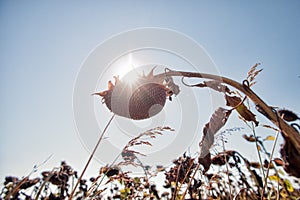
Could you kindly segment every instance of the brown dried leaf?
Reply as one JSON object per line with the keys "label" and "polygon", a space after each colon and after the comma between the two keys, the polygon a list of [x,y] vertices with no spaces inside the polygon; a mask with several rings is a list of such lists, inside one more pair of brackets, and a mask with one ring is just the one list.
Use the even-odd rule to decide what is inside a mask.
{"label": "brown dried leaf", "polygon": [[249,163],[251,167],[258,169],[261,167],[259,162],[251,162]]}
{"label": "brown dried leaf", "polygon": [[192,86],[195,87],[208,87],[215,90],[219,92],[225,93],[232,94],[232,90],[231,92],[230,90],[227,86],[223,85],[221,81],[217,81],[213,80],[215,81],[203,81],[205,82],[198,84]]}
{"label": "brown dried leaf", "polygon": [[208,154],[203,157],[199,157],[198,163],[199,162],[204,168],[204,172],[207,172],[209,170],[211,163],[211,156],[210,151]]}
{"label": "brown dried leaf", "polygon": [[256,120],[255,115],[242,103],[242,99],[236,96],[231,96],[225,95],[226,103],[226,105],[231,107],[235,108],[238,113],[247,121],[251,121],[255,123],[256,127],[257,126],[259,122],[257,121]]}
{"label": "brown dried leaf", "polygon": [[[264,161],[264,165],[263,163],[264,168],[268,168],[268,167],[271,169],[275,168],[274,167],[273,163],[271,163],[273,162],[269,163],[269,161],[265,159]],[[269,166],[270,164],[270,167]]]}
{"label": "brown dried leaf", "polygon": [[254,136],[255,135],[251,135],[247,136],[245,133],[243,136],[243,138],[249,142],[255,142],[256,140]]}
{"label": "brown dried leaf", "polygon": [[258,187],[263,188],[263,183],[261,175],[260,177],[259,174],[255,171],[257,170],[251,170],[251,174],[253,175],[253,179],[254,179]]}
{"label": "brown dried leaf", "polygon": [[220,129],[221,128],[225,125],[231,113],[231,110],[229,110],[219,107],[213,114],[211,118],[209,123],[207,124],[208,126],[209,131],[214,134],[216,134]]}
{"label": "brown dried leaf", "polygon": [[286,137],[283,135],[285,140],[284,144],[282,146],[280,151],[282,158],[284,162],[284,170],[289,174],[298,178],[300,178],[300,155],[296,152],[299,152],[290,140],[290,139]]}
{"label": "brown dried leaf", "polygon": [[40,178],[36,178],[34,179],[30,179],[29,181],[29,179],[21,184],[20,187],[20,189],[26,189],[31,187],[36,184],[40,181]]}
{"label": "brown dried leaf", "polygon": [[283,109],[281,109],[277,111],[280,117],[281,117],[286,121],[290,122],[294,121],[298,119],[300,119],[295,113],[289,110]]}
{"label": "brown dried leaf", "polygon": [[117,167],[111,167],[105,166],[100,168],[100,173],[103,174],[104,174],[109,177],[116,175],[118,175],[120,171],[121,170]]}
{"label": "brown dried leaf", "polygon": [[171,76],[167,76],[166,78],[165,76],[165,81],[168,88],[172,91],[175,96],[177,96],[179,94],[180,90],[179,86],[178,85],[174,83],[173,78]]}
{"label": "brown dried leaf", "polygon": [[[202,164],[205,168],[205,169],[210,166],[211,162],[209,148],[213,145],[214,141],[214,136],[220,129],[220,128],[224,126],[228,119],[231,113],[231,110],[229,110],[219,107],[214,113],[211,118],[209,122],[210,123],[207,123],[203,129],[203,136],[201,141],[199,145],[200,145],[201,150],[200,159],[204,158],[203,162],[199,160],[200,164]],[[209,160],[207,156],[207,155],[209,154]]]}
{"label": "brown dried leaf", "polygon": [[230,158],[230,155],[225,152],[223,152],[216,155],[216,156],[212,158],[212,164],[221,166],[226,164]]}
{"label": "brown dried leaf", "polygon": [[267,128],[277,131],[281,131],[279,129],[269,125],[265,124],[261,125],[266,128]]}
{"label": "brown dried leaf", "polygon": [[165,171],[165,167],[161,165],[157,165],[156,168],[157,173],[158,172]]}
{"label": "brown dried leaf", "polygon": [[277,166],[283,166],[284,164],[283,160],[279,158],[276,158],[273,160]]}

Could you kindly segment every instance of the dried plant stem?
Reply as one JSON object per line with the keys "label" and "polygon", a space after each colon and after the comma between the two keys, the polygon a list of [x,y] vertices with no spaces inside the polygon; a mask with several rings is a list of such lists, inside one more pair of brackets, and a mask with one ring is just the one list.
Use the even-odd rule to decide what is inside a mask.
{"label": "dried plant stem", "polygon": [[255,140],[256,148],[258,155],[261,168],[262,173],[264,178],[266,177],[264,169],[261,155],[259,150],[259,146],[256,133],[255,128],[253,123],[251,123],[251,129],[253,133]]}
{"label": "dried plant stem", "polygon": [[[267,183],[268,176],[270,167],[272,163],[272,160],[275,148],[279,134],[279,132],[277,132],[275,138],[275,140],[273,144],[271,154],[269,160],[270,160],[268,166],[266,173],[266,176],[264,178],[264,186],[262,191],[262,195],[261,199],[263,200],[263,196]],[[277,192],[279,192],[278,190]]]}
{"label": "dried plant stem", "polygon": [[177,175],[176,180],[175,187],[173,195],[172,200],[176,200],[177,193],[178,189],[177,191],[178,184],[179,174],[181,169],[182,163],[181,163],[178,168],[177,171]]}
{"label": "dried plant stem", "polygon": [[[194,162],[192,162],[189,167],[187,172],[186,173],[184,178],[180,184],[179,189],[181,188],[185,181],[188,177],[188,175],[190,172],[194,164]],[[187,187],[185,191],[189,190],[188,189],[188,187]],[[190,182],[192,181],[191,179]]]}
{"label": "dried plant stem", "polygon": [[194,178],[196,174],[200,167],[200,163],[198,163],[191,178],[190,179],[189,183],[188,183],[187,187],[182,196],[182,200],[186,199],[185,198],[185,196],[189,187],[190,187],[192,180],[194,180]]}
{"label": "dried plant stem", "polygon": [[[227,156],[224,154],[226,166],[226,175],[227,173],[228,183],[230,184],[228,184],[230,196],[230,200],[232,200],[232,191],[231,184],[229,176],[229,170]],[[225,145],[224,138],[222,138],[223,152],[225,152]]]}
{"label": "dried plant stem", "polygon": [[216,80],[229,85],[235,88],[245,94],[249,98],[265,112],[265,116],[274,124],[279,128],[286,137],[288,137],[291,142],[294,146],[298,154],[300,154],[300,136],[298,132],[291,126],[288,124],[282,119],[278,117],[276,112],[269,106],[255,93],[250,89],[248,85],[239,83],[239,82],[233,80],[228,78],[216,75],[209,74],[203,73],[188,72],[178,71],[173,71],[168,69],[165,73],[162,73],[155,76],[155,78],[162,78],[168,76],[177,76],[193,78],[202,78],[207,79]]}
{"label": "dried plant stem", "polygon": [[44,181],[40,187],[36,195],[35,200],[38,200],[39,195],[41,194],[42,190],[46,184],[51,178],[54,174],[54,172],[56,169],[55,167],[50,173],[50,174]]}
{"label": "dried plant stem", "polygon": [[80,182],[81,181],[84,174],[87,169],[87,168],[89,165],[96,151],[97,150],[100,143],[101,142],[106,131],[113,119],[115,115],[114,113],[106,125],[95,146],[85,166],[80,176],[69,197],[69,200],[72,200],[74,194]]}
{"label": "dried plant stem", "polygon": [[[262,158],[260,153],[259,146],[256,133],[254,123],[251,123],[251,127],[247,122],[245,122],[249,127],[251,129],[255,139],[256,150],[257,152],[260,164],[260,168],[263,176],[265,179],[265,176],[266,178],[264,169],[263,165]],[[247,103],[249,108],[250,108],[250,104],[248,99]],[[263,196],[263,193],[261,193],[261,196]],[[263,145],[262,147],[264,149],[265,149]]]}
{"label": "dried plant stem", "polygon": [[30,179],[29,178],[28,176],[24,177],[12,190],[13,191],[11,191],[6,195],[5,200],[7,200],[11,199],[11,195],[13,199],[15,195],[20,189],[20,188],[22,185],[23,184]]}

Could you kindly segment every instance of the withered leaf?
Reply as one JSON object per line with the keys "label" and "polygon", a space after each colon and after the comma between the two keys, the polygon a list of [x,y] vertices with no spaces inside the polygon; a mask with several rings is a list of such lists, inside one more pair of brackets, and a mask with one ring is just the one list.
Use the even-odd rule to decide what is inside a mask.
{"label": "withered leaf", "polygon": [[165,81],[168,88],[170,88],[174,95],[177,96],[179,94],[180,90],[179,86],[178,85],[174,83],[173,78],[171,76],[167,76],[166,78],[165,76]]}
{"label": "withered leaf", "polygon": [[245,133],[243,136],[243,138],[249,142],[255,142],[256,140],[254,135],[249,135],[248,137]]}
{"label": "withered leaf", "polygon": [[[27,179],[26,181],[22,182],[21,186],[20,184],[20,189],[26,189],[33,186],[33,185],[37,184],[40,180],[40,178],[36,178],[34,179]],[[23,180],[25,180],[24,178]]]}
{"label": "withered leaf", "polygon": [[109,177],[116,175],[118,175],[120,170],[119,168],[115,167],[110,167],[104,166],[106,167],[102,167],[100,170],[100,173],[103,174],[104,174]]}
{"label": "withered leaf", "polygon": [[252,175],[253,173],[253,178],[255,178],[255,182],[259,185],[256,186],[260,186],[258,187],[263,188],[263,181],[261,176],[259,176],[259,174],[255,171],[257,170],[251,170]]}
{"label": "withered leaf", "polygon": [[232,167],[236,166],[236,164],[232,162],[230,162],[228,163],[231,168],[234,168]]}
{"label": "withered leaf", "polygon": [[277,111],[280,117],[281,117],[286,121],[290,122],[294,121],[298,119],[300,119],[295,113],[289,110],[283,109],[281,109]]}
{"label": "withered leaf", "polygon": [[239,97],[235,96],[231,96],[225,95],[226,103],[226,105],[232,107],[236,109],[236,110],[240,115],[242,117],[247,121],[251,121],[255,123],[256,127],[257,126],[259,122],[256,119],[254,114],[242,103],[242,99]]}
{"label": "withered leaf", "polygon": [[284,162],[284,170],[289,174],[298,178],[300,178],[300,155],[296,152],[299,152],[290,140],[290,139],[286,137],[283,134],[285,140],[283,145],[282,146],[280,151],[282,158]]}
{"label": "withered leaf", "polygon": [[219,92],[225,93],[232,94],[232,92],[227,86],[223,85],[221,81],[218,81],[214,80],[212,81],[205,81],[202,83],[198,83],[200,84],[193,85],[193,87],[206,87],[210,88]]}
{"label": "withered leaf", "polygon": [[249,163],[251,167],[259,169],[260,167],[260,163],[256,162],[251,162]]}
{"label": "withered leaf", "polygon": [[165,170],[165,167],[161,165],[157,165],[156,168],[157,171],[160,172]]}
{"label": "withered leaf", "polygon": [[283,166],[284,164],[284,163],[280,158],[276,158],[273,160],[277,166]]}
{"label": "withered leaf", "polygon": [[275,137],[270,135],[268,136],[263,140],[266,141],[271,141],[275,140]]}
{"label": "withered leaf", "polygon": [[[209,122],[210,123],[207,123],[203,129],[203,136],[201,141],[199,145],[200,145],[201,152],[200,157],[202,160],[204,157],[204,161],[199,161],[204,167],[207,171],[211,163],[210,155],[210,151],[209,150],[213,144],[214,142],[214,136],[220,129],[222,127],[225,125],[231,113],[231,110],[229,110],[219,107],[214,113],[211,118]],[[209,160],[207,156],[207,155],[209,155]]]}
{"label": "withered leaf", "polygon": [[[274,167],[273,163],[271,163],[273,162],[269,163],[269,161],[265,159],[264,161],[264,165],[263,163],[264,168],[268,168],[268,167],[271,169],[275,168]],[[269,166],[270,164],[270,167]]]}
{"label": "withered leaf", "polygon": [[211,156],[210,151],[208,154],[203,157],[199,157],[198,163],[199,162],[204,168],[204,172],[207,172],[209,170],[211,163]]}
{"label": "withered leaf", "polygon": [[209,123],[207,123],[207,127],[209,131],[213,134],[216,134],[226,123],[231,113],[231,110],[228,110],[224,108],[220,107],[213,113],[213,114],[211,118],[210,119]]}
{"label": "withered leaf", "polygon": [[226,164],[230,158],[230,155],[225,152],[221,152],[223,153],[220,153],[214,157],[212,159],[212,164],[221,166]]}
{"label": "withered leaf", "polygon": [[265,124],[263,124],[262,127],[268,128],[279,132],[280,130],[279,129],[269,125]]}

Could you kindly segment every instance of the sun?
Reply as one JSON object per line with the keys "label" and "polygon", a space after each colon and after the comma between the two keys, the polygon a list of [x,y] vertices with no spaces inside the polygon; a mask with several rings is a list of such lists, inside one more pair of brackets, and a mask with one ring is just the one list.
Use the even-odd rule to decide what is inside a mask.
{"label": "sun", "polygon": [[133,62],[133,57],[132,53],[129,53],[126,57],[126,58],[122,60],[119,65],[120,65],[118,72],[119,78],[129,84],[134,84],[134,83],[140,76],[141,75],[138,69],[134,63],[134,61],[136,62],[136,60],[135,59]]}

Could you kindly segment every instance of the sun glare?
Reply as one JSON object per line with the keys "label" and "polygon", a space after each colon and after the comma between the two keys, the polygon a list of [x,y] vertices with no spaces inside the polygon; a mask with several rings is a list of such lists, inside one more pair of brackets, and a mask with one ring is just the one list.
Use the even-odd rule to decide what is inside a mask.
{"label": "sun glare", "polygon": [[133,61],[133,57],[131,53],[121,62],[120,63],[120,70],[118,70],[118,74],[120,79],[126,81],[126,83],[133,84],[141,74],[140,74],[135,65]]}

